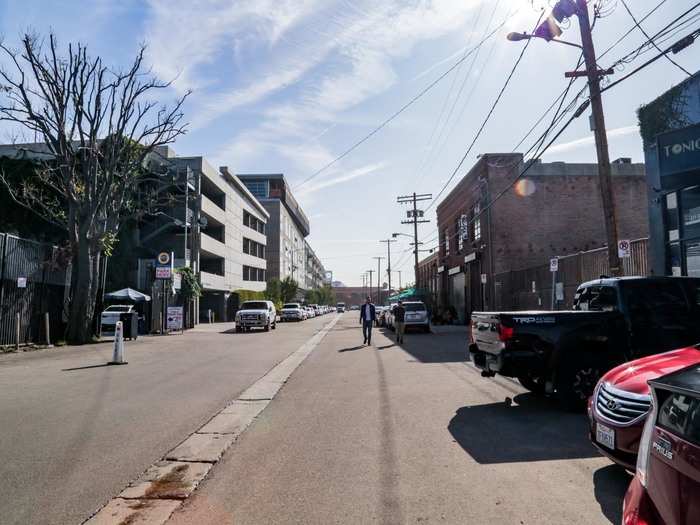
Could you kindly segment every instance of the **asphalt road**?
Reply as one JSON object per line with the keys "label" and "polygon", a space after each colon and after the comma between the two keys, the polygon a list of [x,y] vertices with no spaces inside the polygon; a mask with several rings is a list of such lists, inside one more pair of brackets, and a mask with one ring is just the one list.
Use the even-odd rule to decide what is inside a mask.
{"label": "asphalt road", "polygon": [[276,331],[244,334],[219,333],[232,325],[208,325],[195,332],[159,338],[142,338],[127,345],[127,366],[103,366],[111,357],[111,344],[104,344],[0,356],[0,524],[79,524],[172,448],[184,439],[268,370],[295,350],[332,318],[325,316],[300,323],[280,323]]}
{"label": "asphalt road", "polygon": [[622,498],[629,480],[628,475],[598,455],[588,441],[585,416],[561,411],[554,403],[531,395],[516,383],[502,378],[486,380],[464,358],[466,333],[451,331],[430,335],[408,334],[402,347],[377,332],[370,347],[362,346],[356,312],[347,313],[290,379],[270,405],[229,450],[190,499],[170,519],[175,525],[297,523],[301,524],[360,523],[579,524],[620,523]]}

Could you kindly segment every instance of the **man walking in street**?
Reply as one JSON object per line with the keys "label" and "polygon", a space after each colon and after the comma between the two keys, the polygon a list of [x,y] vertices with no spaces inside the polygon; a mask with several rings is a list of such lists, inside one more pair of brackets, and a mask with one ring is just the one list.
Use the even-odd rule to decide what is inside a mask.
{"label": "man walking in street", "polygon": [[376,313],[375,306],[371,302],[371,298],[368,296],[365,304],[363,304],[360,310],[360,323],[362,324],[362,328],[364,340],[364,344],[371,344],[371,338],[372,326],[376,319]]}
{"label": "man walking in street", "polygon": [[403,339],[405,331],[405,313],[406,311],[403,305],[402,301],[399,301],[397,306],[394,309],[393,316],[394,314],[394,322],[396,329],[396,337],[398,343],[403,343]]}

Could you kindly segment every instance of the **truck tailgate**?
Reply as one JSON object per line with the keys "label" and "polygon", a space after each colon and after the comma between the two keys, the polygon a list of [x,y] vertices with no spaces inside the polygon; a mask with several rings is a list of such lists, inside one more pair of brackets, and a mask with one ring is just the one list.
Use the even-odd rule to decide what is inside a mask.
{"label": "truck tailgate", "polygon": [[484,313],[472,314],[472,333],[474,338],[474,342],[480,351],[482,351],[493,354],[499,354],[503,347],[499,339],[499,335],[497,327],[499,322],[499,318],[498,314]]}

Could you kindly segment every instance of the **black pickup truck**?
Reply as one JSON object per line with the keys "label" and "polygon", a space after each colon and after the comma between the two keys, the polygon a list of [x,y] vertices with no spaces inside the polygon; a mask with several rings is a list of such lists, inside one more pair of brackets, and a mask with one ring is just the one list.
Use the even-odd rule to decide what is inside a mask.
{"label": "black pickup truck", "polygon": [[472,360],[486,378],[497,374],[516,378],[528,389],[537,393],[555,394],[567,408],[581,408],[591,394],[598,380],[606,371],[619,364],[636,358],[690,345],[700,342],[700,279],[683,277],[625,277],[621,278],[603,278],[581,284],[576,292],[572,311],[558,311],[473,312],[471,324],[469,352]]}

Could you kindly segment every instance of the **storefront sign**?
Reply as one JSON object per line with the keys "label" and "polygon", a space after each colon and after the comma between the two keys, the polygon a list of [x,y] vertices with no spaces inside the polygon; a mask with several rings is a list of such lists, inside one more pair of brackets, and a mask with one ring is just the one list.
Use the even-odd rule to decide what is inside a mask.
{"label": "storefront sign", "polygon": [[441,273],[445,271],[445,267],[444,266],[440,266],[439,268],[438,266],[437,272],[440,273]]}
{"label": "storefront sign", "polygon": [[659,135],[657,140],[659,171],[662,190],[673,190],[697,184],[698,174],[700,170],[700,124]]}
{"label": "storefront sign", "polygon": [[464,262],[467,263],[468,263],[476,260],[477,256],[476,252],[474,252],[470,254],[466,256],[465,255]]}
{"label": "storefront sign", "polygon": [[461,267],[459,266],[457,266],[452,268],[448,271],[448,275],[453,275],[461,272]]}

